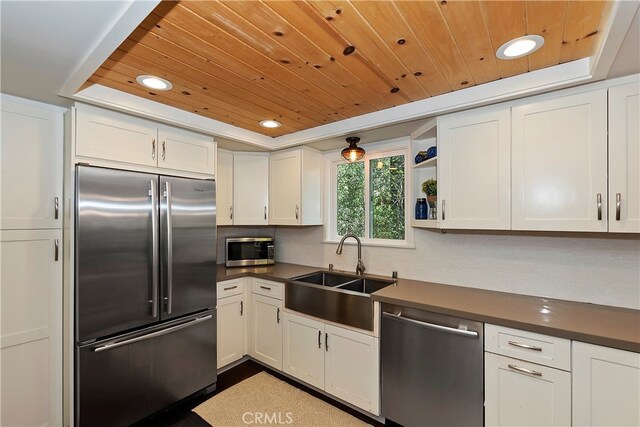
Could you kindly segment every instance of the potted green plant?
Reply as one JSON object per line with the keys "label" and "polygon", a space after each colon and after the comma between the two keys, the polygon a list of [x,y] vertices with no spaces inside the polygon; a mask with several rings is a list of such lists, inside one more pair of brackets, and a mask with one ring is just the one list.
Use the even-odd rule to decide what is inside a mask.
{"label": "potted green plant", "polygon": [[436,202],[437,200],[437,180],[435,179],[428,179],[422,183],[422,191],[427,197],[427,201],[430,202]]}

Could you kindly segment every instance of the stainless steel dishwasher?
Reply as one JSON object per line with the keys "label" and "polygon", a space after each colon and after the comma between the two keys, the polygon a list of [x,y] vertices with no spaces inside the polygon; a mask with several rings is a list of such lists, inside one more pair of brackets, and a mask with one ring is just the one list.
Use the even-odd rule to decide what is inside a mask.
{"label": "stainless steel dishwasher", "polygon": [[484,418],[483,355],[483,323],[389,304],[382,304],[381,350],[382,414],[385,418],[405,426],[482,426]]}

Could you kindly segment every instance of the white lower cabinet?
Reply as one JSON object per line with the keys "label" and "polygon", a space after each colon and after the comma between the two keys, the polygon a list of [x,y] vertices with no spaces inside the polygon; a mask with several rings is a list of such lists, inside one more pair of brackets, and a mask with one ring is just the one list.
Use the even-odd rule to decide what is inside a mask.
{"label": "white lower cabinet", "polygon": [[485,426],[571,426],[571,373],[565,371],[490,353],[485,353]]}
{"label": "white lower cabinet", "polygon": [[341,399],[376,415],[379,415],[379,366],[378,339],[371,336],[290,313],[284,313],[284,341],[283,368],[284,372]]}
{"label": "white lower cabinet", "polygon": [[245,315],[245,306],[243,293],[236,295],[219,299],[217,305],[217,367],[220,368],[240,359],[244,356],[244,341],[245,327],[244,323]]}
{"label": "white lower cabinet", "polygon": [[631,352],[574,341],[572,350],[573,372],[573,426],[640,426],[640,354]]}
{"label": "white lower cabinet", "polygon": [[251,296],[252,316],[252,321],[250,345],[250,355],[256,359],[278,370],[282,370],[282,326],[281,319],[283,302],[277,299],[253,293]]}

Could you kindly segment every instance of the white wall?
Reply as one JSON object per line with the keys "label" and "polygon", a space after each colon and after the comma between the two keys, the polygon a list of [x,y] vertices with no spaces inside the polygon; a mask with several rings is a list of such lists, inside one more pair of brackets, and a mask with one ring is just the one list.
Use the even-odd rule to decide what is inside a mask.
{"label": "white wall", "polygon": [[[640,236],[625,236],[609,235],[602,237],[594,234],[490,232],[449,232],[445,233],[415,229],[415,249],[405,249],[374,247],[363,247],[363,259],[368,273],[390,276],[393,270],[397,270],[400,277],[439,283],[616,306],[640,309]],[[274,231],[277,243],[276,261],[325,267],[332,262],[336,269],[354,271],[357,257],[356,246],[346,246],[340,256],[335,253],[336,244],[323,244],[323,227],[298,228],[279,227]]]}

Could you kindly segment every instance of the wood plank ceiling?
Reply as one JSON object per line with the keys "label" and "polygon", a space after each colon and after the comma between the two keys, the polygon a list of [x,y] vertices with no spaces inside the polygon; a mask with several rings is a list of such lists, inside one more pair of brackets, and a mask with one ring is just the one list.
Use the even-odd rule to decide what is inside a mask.
{"label": "wood plank ceiling", "polygon": [[[274,137],[363,114],[586,57],[591,54],[598,31],[604,24],[606,1],[401,1],[343,1],[335,0],[275,1],[200,1],[162,2],[88,80],[87,84],[96,83]],[[528,34],[540,34],[546,39],[543,47],[528,57],[507,61],[496,59],[495,52],[505,41]],[[171,81],[174,89],[165,92],[151,91],[136,83],[136,77],[143,74],[157,75]],[[275,119],[283,123],[279,129],[264,129],[257,124],[262,119]]]}

